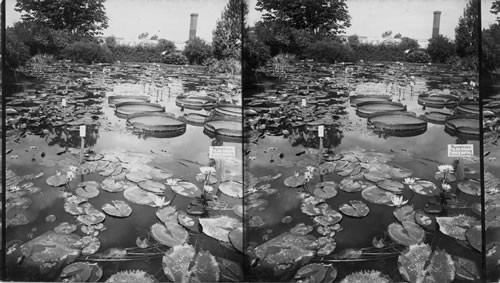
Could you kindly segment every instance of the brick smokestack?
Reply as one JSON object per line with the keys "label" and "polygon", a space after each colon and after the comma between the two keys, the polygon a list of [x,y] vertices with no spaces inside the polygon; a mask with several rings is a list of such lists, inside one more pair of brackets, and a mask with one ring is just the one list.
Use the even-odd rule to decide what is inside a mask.
{"label": "brick smokestack", "polygon": [[189,36],[189,40],[193,40],[196,36],[197,23],[198,15],[197,13],[193,13],[189,16],[191,16],[190,25]]}
{"label": "brick smokestack", "polygon": [[433,25],[432,34],[432,38],[435,38],[439,36],[440,19],[441,11],[434,11]]}

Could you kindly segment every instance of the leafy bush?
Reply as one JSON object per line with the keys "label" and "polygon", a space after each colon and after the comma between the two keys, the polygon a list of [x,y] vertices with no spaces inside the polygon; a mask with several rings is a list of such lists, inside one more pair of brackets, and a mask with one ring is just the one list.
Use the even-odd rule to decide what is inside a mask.
{"label": "leafy bush", "polygon": [[11,70],[12,70],[26,63],[30,59],[30,54],[28,46],[23,42],[17,36],[12,29],[6,29],[6,40],[5,61],[6,67]]}
{"label": "leafy bush", "polygon": [[174,43],[165,39],[159,39],[157,45],[138,45],[134,46],[124,45],[113,45],[113,40],[110,39],[111,45],[107,44],[113,54],[114,59],[118,61],[127,62],[138,62],[155,63],[159,63],[163,62],[164,58],[162,54],[166,55],[172,53],[176,48]]}
{"label": "leafy bush", "polygon": [[410,51],[406,56],[406,61],[413,63],[427,63],[431,61],[431,58],[427,52],[423,50],[412,50],[414,51]]}
{"label": "leafy bush", "polygon": [[256,69],[261,66],[264,66],[269,59],[271,59],[270,48],[262,42],[252,37],[248,37],[245,42],[243,46],[243,64],[245,64],[244,69],[247,70],[252,71]]}
{"label": "leafy bush", "polygon": [[320,62],[333,63],[337,61],[351,61],[355,60],[355,54],[352,48],[337,41],[327,39],[326,40],[317,41],[308,46],[305,52],[305,56],[310,59],[313,59]]}
{"label": "leafy bush", "polygon": [[209,71],[209,72],[214,73],[212,72],[223,73],[229,73],[233,75],[237,74],[241,74],[241,61],[237,59],[233,58],[225,58],[227,59],[219,60],[209,60],[207,63],[207,67]]}
{"label": "leafy bush", "polygon": [[95,42],[91,41],[84,40],[75,42],[67,46],[63,52],[64,57],[73,61],[77,62],[88,63],[107,63],[112,62],[113,57],[111,51],[104,45],[102,46]]}
{"label": "leafy bush", "polygon": [[48,65],[54,62],[55,62],[55,58],[53,55],[49,54],[38,54],[30,58],[30,63],[33,64],[44,65]]}
{"label": "leafy bush", "polygon": [[440,35],[437,37],[429,40],[429,44],[427,48],[427,51],[431,58],[432,62],[439,63],[444,63],[448,61],[455,53],[455,44],[449,39],[442,35]]}
{"label": "leafy bush", "polygon": [[188,41],[188,42],[183,52],[184,56],[185,55],[189,62],[189,64],[193,64],[200,65],[211,56],[212,52],[212,47],[203,40],[197,37],[195,39]]}
{"label": "leafy bush", "polygon": [[188,59],[179,51],[175,51],[164,55],[163,54],[161,63],[176,65],[185,65],[188,63]]}

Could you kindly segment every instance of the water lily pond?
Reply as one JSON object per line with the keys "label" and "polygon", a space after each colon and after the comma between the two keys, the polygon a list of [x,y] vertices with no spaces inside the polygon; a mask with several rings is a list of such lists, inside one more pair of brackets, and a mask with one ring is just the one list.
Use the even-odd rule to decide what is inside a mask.
{"label": "water lily pond", "polygon": [[[268,67],[257,83],[244,90],[245,126],[250,134],[244,147],[245,161],[245,249],[248,255],[246,263],[247,279],[253,281],[349,282],[469,282],[478,280],[481,266],[481,252],[479,146],[478,92],[469,82],[475,78],[470,74],[455,72],[438,66],[389,64],[325,65],[309,62],[302,62],[286,67],[286,75],[275,73],[278,68]],[[476,155],[458,158],[448,156],[448,144],[471,145]]]}
{"label": "water lily pond", "polygon": [[[216,74],[207,74],[203,69],[146,64],[80,65],[63,61],[47,66],[29,66],[17,74],[17,83],[8,87],[6,132],[7,162],[6,212],[7,279],[16,281],[139,282],[171,281],[182,282],[242,281],[242,199],[243,194],[242,179],[241,110],[239,78]],[[234,156],[228,159],[209,159],[209,148],[222,146],[234,149]]]}

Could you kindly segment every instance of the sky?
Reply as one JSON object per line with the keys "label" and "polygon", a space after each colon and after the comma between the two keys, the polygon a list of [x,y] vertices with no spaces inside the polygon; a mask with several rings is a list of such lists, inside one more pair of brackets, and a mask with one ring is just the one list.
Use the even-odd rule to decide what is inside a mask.
{"label": "sky", "polygon": [[[381,34],[385,31],[391,30],[393,35],[400,33],[404,36],[416,39],[426,40],[432,37],[433,11],[441,11],[440,26],[440,33],[453,40],[455,36],[455,28],[458,23],[459,17],[463,15],[464,9],[468,0],[349,0],[346,1],[351,19],[351,26],[344,31],[348,35],[356,34],[360,36],[375,37],[381,37]],[[261,14],[254,8],[257,0],[249,0],[249,14],[248,23],[252,25],[259,20]],[[484,2],[491,2],[487,6],[488,12],[492,0],[481,0]]]}
{"label": "sky", "polygon": [[[212,33],[215,28],[217,19],[218,21],[224,8],[227,4],[229,0],[106,0],[105,5],[107,15],[109,19],[109,28],[103,31],[103,36],[113,36],[129,39],[134,39],[138,40],[138,35],[144,32],[148,32],[150,36],[155,34],[162,38],[178,42],[188,41],[190,22],[190,13],[198,13],[197,36],[209,42],[212,40]],[[16,0],[7,0],[6,5],[6,25],[10,26],[15,22],[20,20],[20,14],[14,10]]]}
{"label": "sky", "polygon": [[[487,28],[492,24],[496,22],[497,15],[491,13],[490,10],[493,0],[481,0],[482,14],[482,19],[481,17],[482,25],[482,29]],[[498,16],[500,17],[500,13]]]}

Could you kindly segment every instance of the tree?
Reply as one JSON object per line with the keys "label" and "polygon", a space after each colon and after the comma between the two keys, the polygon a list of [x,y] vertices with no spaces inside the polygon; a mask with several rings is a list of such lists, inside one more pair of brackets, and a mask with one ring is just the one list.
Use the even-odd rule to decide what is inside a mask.
{"label": "tree", "polygon": [[401,33],[397,33],[394,37],[395,38],[402,38],[402,37]]}
{"label": "tree", "polygon": [[149,34],[148,32],[144,32],[138,35],[138,39],[142,40],[146,39],[149,35]]}
{"label": "tree", "polygon": [[25,22],[32,22],[38,25],[42,25],[55,30],[65,30],[74,35],[87,36],[93,36],[101,33],[99,32],[108,27],[108,19],[105,13],[104,0],[17,0],[15,10],[22,13],[21,19]]}
{"label": "tree", "polygon": [[201,65],[204,61],[210,57],[212,53],[212,49],[210,45],[205,42],[204,40],[199,38],[200,37],[196,37],[192,40],[188,41],[186,46],[184,49],[183,53],[188,60],[190,64],[194,64]]}
{"label": "tree", "polygon": [[[496,15],[498,15],[500,12],[500,0],[496,0],[494,1],[493,1],[490,12]],[[500,17],[497,17],[497,21],[500,22]]]}
{"label": "tree", "polygon": [[335,35],[339,33],[344,29],[350,26],[350,18],[345,0],[302,0],[298,1],[282,0],[257,0],[256,9],[261,12],[265,11],[263,17],[264,21],[275,21],[283,23],[287,26],[300,30],[306,30],[313,34]]}
{"label": "tree", "polygon": [[414,39],[407,37],[402,37],[401,40],[400,44],[399,42],[399,47],[404,50],[413,49],[415,49],[419,47],[419,46],[418,42]]}
{"label": "tree", "polygon": [[361,45],[360,44],[359,36],[355,34],[348,37],[348,42],[351,47],[357,46]]}
{"label": "tree", "polygon": [[238,0],[229,0],[221,15],[221,18],[217,21],[215,30],[213,32],[213,37],[212,41],[214,56],[218,59],[230,58],[241,59],[241,42],[243,18],[248,12],[246,1]]}
{"label": "tree", "polygon": [[391,36],[392,35],[392,31],[390,30],[388,31],[386,31],[382,33],[382,38],[386,38]]}
{"label": "tree", "polygon": [[429,40],[429,44],[427,48],[427,52],[430,56],[433,62],[438,63],[446,63],[448,59],[452,57],[455,53],[455,44],[451,40],[441,34],[436,37]]}
{"label": "tree", "polygon": [[464,10],[463,16],[460,17],[458,25],[455,30],[455,37],[456,51],[459,57],[478,57],[478,46],[480,26],[479,17],[480,10],[479,7],[479,0],[469,0]]}

